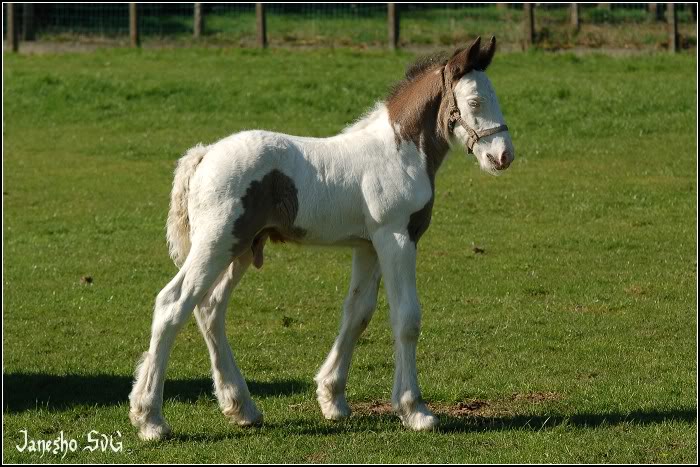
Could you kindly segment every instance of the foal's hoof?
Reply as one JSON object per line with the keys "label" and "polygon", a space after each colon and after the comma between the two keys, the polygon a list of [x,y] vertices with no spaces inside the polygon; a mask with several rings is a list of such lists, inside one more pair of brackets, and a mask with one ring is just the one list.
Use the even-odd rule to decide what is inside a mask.
{"label": "foal's hoof", "polygon": [[168,437],[171,433],[171,429],[166,423],[160,424],[148,423],[140,427],[138,435],[142,441],[159,441],[164,439]]}
{"label": "foal's hoof", "polygon": [[421,406],[411,413],[406,415],[399,415],[402,422],[405,427],[415,431],[430,431],[434,429],[438,426],[439,422],[438,418],[430,412],[428,408],[424,406]]}
{"label": "foal's hoof", "polygon": [[245,428],[254,427],[258,427],[262,426],[263,422],[263,414],[259,412],[256,415],[244,418],[240,418],[232,421],[239,426]]}
{"label": "foal's hoof", "polygon": [[263,423],[263,415],[257,408],[255,404],[251,401],[248,405],[247,403],[243,411],[236,408],[223,411],[224,415],[230,420],[230,422],[244,428],[251,427],[260,427]]}
{"label": "foal's hoof", "polygon": [[326,403],[319,401],[319,403],[324,417],[328,420],[336,421],[341,420],[347,418],[351,415],[351,411],[350,407],[344,398],[338,400],[325,402]]}
{"label": "foal's hoof", "polygon": [[161,415],[152,415],[147,412],[132,408],[129,413],[130,420],[133,426],[139,429],[138,435],[141,440],[146,441],[155,441],[164,439],[172,433],[170,428]]}

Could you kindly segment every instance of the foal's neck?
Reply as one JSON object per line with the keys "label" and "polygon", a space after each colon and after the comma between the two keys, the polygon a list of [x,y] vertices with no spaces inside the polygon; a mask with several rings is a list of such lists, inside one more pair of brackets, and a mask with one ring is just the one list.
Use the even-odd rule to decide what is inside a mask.
{"label": "foal's neck", "polygon": [[441,67],[433,67],[413,79],[402,82],[386,101],[390,123],[395,132],[398,145],[403,141],[411,141],[426,155],[428,174],[433,188],[435,175],[446,155],[449,148],[447,124],[447,101],[444,97],[444,92],[441,71]]}

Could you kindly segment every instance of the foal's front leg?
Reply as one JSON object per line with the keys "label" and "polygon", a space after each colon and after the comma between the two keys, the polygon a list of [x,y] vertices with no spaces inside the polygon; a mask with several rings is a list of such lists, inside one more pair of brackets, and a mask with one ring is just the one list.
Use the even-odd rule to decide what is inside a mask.
{"label": "foal's front leg", "polygon": [[352,354],[357,340],[368,324],[376,307],[378,287],[381,275],[376,254],[372,246],[356,247],[353,253],[353,265],[351,282],[349,291],[344,303],[342,323],[339,334],[326,360],[315,378],[317,385],[317,398],[325,418],[332,420],[344,418],[350,415],[350,410],[345,397],[345,390]]}
{"label": "foal's front leg", "polygon": [[430,430],[438,424],[438,420],[427,407],[422,399],[417,377],[416,360],[416,348],[420,330],[421,312],[416,289],[416,245],[410,238],[407,232],[393,232],[388,229],[379,229],[372,238],[379,258],[390,308],[391,321],[395,342],[395,358],[396,362],[395,377],[392,399],[392,405],[405,426],[414,430]]}

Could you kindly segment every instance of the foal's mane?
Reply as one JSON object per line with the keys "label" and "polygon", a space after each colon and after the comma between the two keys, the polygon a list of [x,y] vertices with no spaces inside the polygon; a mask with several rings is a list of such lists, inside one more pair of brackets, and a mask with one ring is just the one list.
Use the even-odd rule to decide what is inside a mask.
{"label": "foal's mane", "polygon": [[365,128],[380,109],[382,103],[388,103],[394,99],[409,86],[429,71],[446,65],[451,56],[463,49],[459,49],[455,52],[443,51],[419,57],[406,68],[405,77],[400,81],[393,84],[390,88],[387,97],[381,102],[380,102],[343,130],[344,134]]}
{"label": "foal's mane", "polygon": [[[423,76],[429,71],[435,70],[439,67],[444,67],[452,58],[465,53],[466,48],[462,47],[450,52],[443,51],[420,57],[407,67],[405,78],[392,86],[386,100],[388,101],[394,98],[404,89],[419,78]],[[479,48],[480,38],[479,36],[469,48],[465,58],[469,62],[465,64],[466,68],[456,65],[451,72],[453,79],[459,79],[466,71],[473,70],[485,71],[492,59],[495,51],[495,37],[492,37],[488,45]],[[474,46],[477,46],[476,53],[472,53]]]}
{"label": "foal's mane", "polygon": [[446,65],[452,53],[443,51],[419,57],[407,67],[404,79],[394,84],[391,88],[386,100],[390,100],[394,97],[409,84],[430,70],[438,67]]}

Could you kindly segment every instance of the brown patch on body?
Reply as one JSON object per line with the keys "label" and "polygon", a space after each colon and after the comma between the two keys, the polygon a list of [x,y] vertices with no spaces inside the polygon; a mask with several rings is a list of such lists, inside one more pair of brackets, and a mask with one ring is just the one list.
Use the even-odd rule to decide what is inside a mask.
{"label": "brown patch on body", "polygon": [[430,224],[432,208],[434,200],[434,195],[422,209],[411,214],[407,228],[409,237],[415,245],[426,230]]}
{"label": "brown patch on body", "polygon": [[259,181],[253,181],[248,188],[245,195],[240,199],[243,205],[243,213],[234,223],[233,233],[237,240],[232,249],[234,257],[240,256],[249,249],[253,251],[253,265],[259,269],[263,264],[263,250],[265,243],[268,238],[274,242],[281,242],[299,240],[306,234],[306,230],[293,226],[298,212],[298,192],[292,179],[277,169],[273,169]]}

